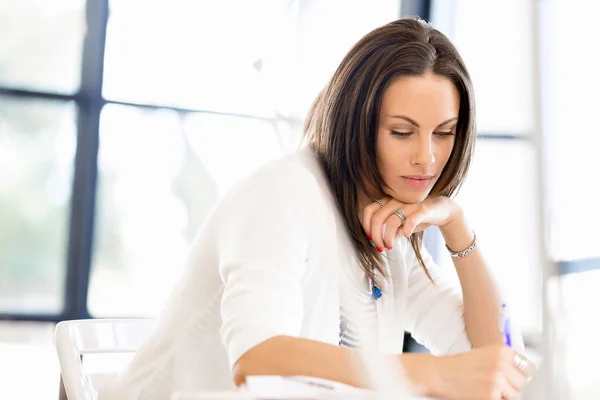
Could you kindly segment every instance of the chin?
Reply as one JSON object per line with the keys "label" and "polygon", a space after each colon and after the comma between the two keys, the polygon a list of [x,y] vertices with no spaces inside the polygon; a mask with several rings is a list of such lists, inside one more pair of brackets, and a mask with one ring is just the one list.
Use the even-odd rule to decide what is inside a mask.
{"label": "chin", "polygon": [[393,197],[400,202],[407,204],[413,204],[420,203],[426,200],[427,198],[428,193],[418,194],[414,193],[416,194],[404,194],[391,196]]}

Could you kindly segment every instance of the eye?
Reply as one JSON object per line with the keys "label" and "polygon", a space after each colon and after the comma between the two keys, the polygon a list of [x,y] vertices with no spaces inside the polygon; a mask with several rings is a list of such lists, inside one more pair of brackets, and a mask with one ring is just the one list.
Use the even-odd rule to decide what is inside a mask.
{"label": "eye", "polygon": [[451,131],[436,131],[433,133],[439,136],[454,136],[454,133]]}
{"label": "eye", "polygon": [[391,133],[392,135],[400,137],[405,137],[409,136],[414,132],[401,132],[392,130]]}

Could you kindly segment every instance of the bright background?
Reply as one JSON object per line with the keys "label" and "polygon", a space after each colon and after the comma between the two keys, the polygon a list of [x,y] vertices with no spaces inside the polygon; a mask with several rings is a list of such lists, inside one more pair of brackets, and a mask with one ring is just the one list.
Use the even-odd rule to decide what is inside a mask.
{"label": "bright background", "polygon": [[[600,81],[594,28],[600,2],[581,0],[540,1],[528,0],[369,1],[315,0],[200,1],[182,0],[59,0],[0,0],[0,159],[0,320],[53,321],[86,317],[155,316],[178,277],[190,242],[212,206],[235,182],[259,166],[297,148],[306,111],[349,47],[369,30],[416,10],[451,38],[465,59],[476,89],[479,141],[469,178],[457,198],[467,212],[487,258],[531,347],[538,346],[541,327],[541,270],[544,258],[539,218],[543,214],[551,259],[576,261],[556,283],[561,290],[553,295],[563,305],[572,389],[587,394],[595,381],[591,361],[600,357],[600,319],[592,307],[600,302],[600,271],[579,272],[579,260],[600,256],[596,231],[600,218],[596,203],[600,130],[595,120]],[[0,340],[12,349],[21,341],[48,346],[51,329],[35,327],[34,334],[14,333],[31,329],[31,324],[0,324]],[[539,213],[535,134],[541,128],[544,138],[547,212]],[[429,244],[438,262],[451,268],[451,262],[435,234]]]}

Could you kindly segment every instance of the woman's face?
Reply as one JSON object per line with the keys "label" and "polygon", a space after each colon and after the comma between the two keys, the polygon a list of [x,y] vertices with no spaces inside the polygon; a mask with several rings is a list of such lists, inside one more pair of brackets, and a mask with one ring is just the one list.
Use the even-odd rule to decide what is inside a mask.
{"label": "woman's face", "polygon": [[385,193],[404,203],[418,203],[424,201],[442,172],[449,158],[454,145],[460,102],[459,94],[452,81],[438,75],[428,73],[420,76],[398,78],[384,92],[381,106],[376,148],[378,168],[384,180],[390,188]]}

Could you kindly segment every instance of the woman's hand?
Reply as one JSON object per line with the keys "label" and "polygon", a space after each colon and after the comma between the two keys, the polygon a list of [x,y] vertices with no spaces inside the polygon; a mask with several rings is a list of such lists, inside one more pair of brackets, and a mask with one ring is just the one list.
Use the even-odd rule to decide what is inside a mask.
{"label": "woman's hand", "polygon": [[[400,236],[408,237],[414,233],[422,231],[432,225],[442,228],[449,225],[463,213],[460,207],[453,201],[446,197],[439,197],[428,199],[421,203],[406,204],[390,197],[385,197],[378,200],[381,206],[376,200],[363,209],[362,218],[362,224],[368,238],[373,242],[380,252],[385,247],[391,250],[394,242]],[[398,215],[394,214],[399,209],[406,218],[404,224]],[[386,230],[384,235],[383,228],[386,224]]]}
{"label": "woman's hand", "polygon": [[499,400],[516,399],[525,384],[535,369],[535,365],[529,361],[519,369],[518,357],[522,357],[510,348],[503,345],[492,345],[468,352],[450,356],[436,357],[434,362],[436,374],[436,381],[431,391],[434,397],[440,397],[445,399],[476,400]]}

